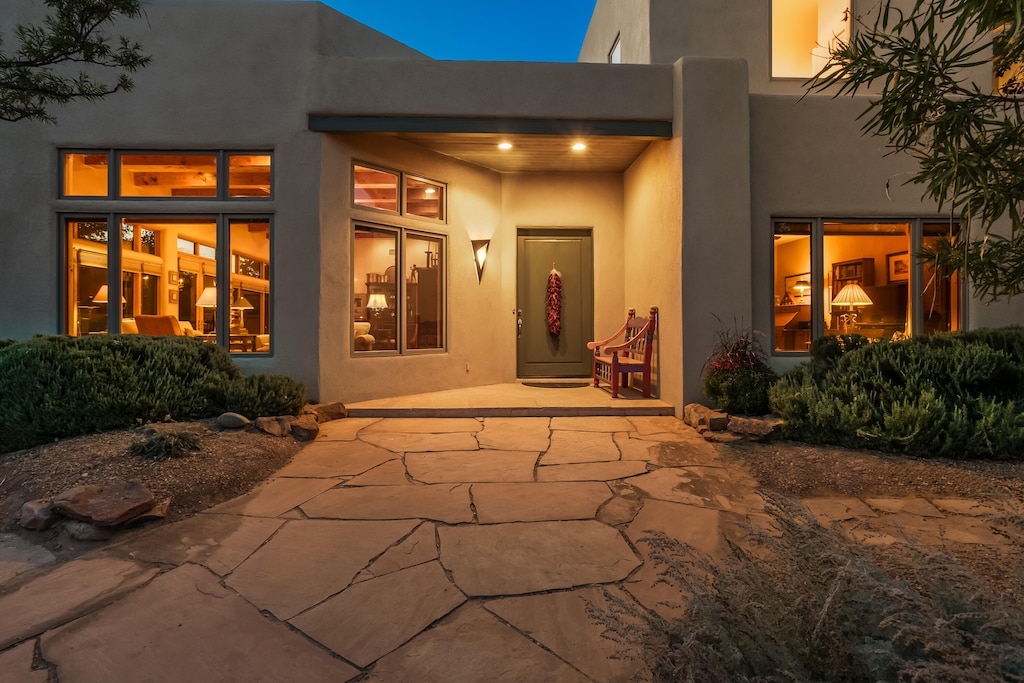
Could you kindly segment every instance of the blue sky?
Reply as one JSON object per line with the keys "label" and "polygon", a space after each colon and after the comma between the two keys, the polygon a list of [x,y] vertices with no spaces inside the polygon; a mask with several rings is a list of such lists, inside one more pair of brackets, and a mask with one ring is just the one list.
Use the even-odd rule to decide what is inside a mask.
{"label": "blue sky", "polygon": [[442,0],[424,1],[402,0],[323,0],[327,5],[436,59],[524,61],[576,61],[596,0]]}

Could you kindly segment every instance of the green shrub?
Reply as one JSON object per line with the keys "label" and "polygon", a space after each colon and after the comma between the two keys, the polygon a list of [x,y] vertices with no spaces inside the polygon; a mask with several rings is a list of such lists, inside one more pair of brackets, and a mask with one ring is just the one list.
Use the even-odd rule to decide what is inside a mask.
{"label": "green shrub", "polygon": [[169,458],[181,458],[191,452],[200,450],[201,440],[197,435],[186,430],[175,430],[156,433],[134,443],[129,449],[130,454],[152,461],[159,461]]}
{"label": "green shrub", "polygon": [[288,415],[297,415],[306,402],[306,394],[304,385],[284,375],[262,374],[254,374],[237,379],[218,388],[216,400],[216,404],[221,411],[239,413],[251,419],[261,416]]}
{"label": "green shrub", "polygon": [[918,337],[890,343],[862,344],[857,340],[817,340],[812,346],[812,361],[786,374],[770,390],[771,408],[786,420],[784,431],[789,437],[804,441],[876,449],[924,457],[1001,458],[1019,457],[1024,440],[1024,327]]}
{"label": "green shrub", "polygon": [[[178,421],[215,416],[220,411],[223,388],[239,385],[249,407],[270,406],[268,414],[297,413],[304,399],[304,387],[288,378],[273,380],[241,379],[241,373],[225,348],[187,337],[152,337],[141,335],[92,335],[80,337],[56,336],[35,338],[0,348],[0,453],[33,446],[53,439],[169,419]],[[268,396],[258,396],[264,388]]]}
{"label": "green shrub", "polygon": [[769,411],[768,391],[777,376],[768,365],[765,352],[749,332],[723,329],[718,336],[718,340],[707,363],[702,380],[702,388],[709,401],[723,411],[746,415],[763,415]]}

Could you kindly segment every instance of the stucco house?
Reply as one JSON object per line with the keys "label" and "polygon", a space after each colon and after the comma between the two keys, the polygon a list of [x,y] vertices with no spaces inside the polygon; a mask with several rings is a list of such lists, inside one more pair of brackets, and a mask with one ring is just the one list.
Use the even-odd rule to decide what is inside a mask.
{"label": "stucco house", "polygon": [[[812,338],[853,329],[872,337],[1001,324],[1020,319],[1020,304],[980,305],[962,282],[925,271],[907,255],[958,226],[921,201],[919,188],[885,184],[914,167],[909,159],[886,155],[882,141],[862,137],[857,119],[865,100],[804,95],[803,82],[823,63],[823,44],[849,30],[857,0],[599,0],[577,64],[435,61],[316,2],[233,0],[154,0],[143,19],[116,27],[141,42],[154,63],[137,75],[135,91],[59,110],[59,124],[0,124],[0,338],[60,333],[77,334],[147,332],[154,316],[174,316],[181,332],[228,346],[246,371],[287,373],[305,382],[314,399],[349,401],[542,377],[587,376],[591,361],[585,342],[618,328],[628,308],[660,307],[655,392],[677,409],[701,397],[700,372],[720,325],[749,325],[763,337],[779,370],[804,359]],[[564,289],[562,333],[552,338],[545,324],[544,289],[552,267],[561,271]],[[38,10],[29,0],[15,0],[0,18],[3,34]]]}

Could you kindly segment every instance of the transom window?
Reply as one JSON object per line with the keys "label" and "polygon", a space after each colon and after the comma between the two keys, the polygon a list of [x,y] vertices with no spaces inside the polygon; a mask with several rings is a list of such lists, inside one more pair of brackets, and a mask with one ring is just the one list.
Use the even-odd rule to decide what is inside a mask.
{"label": "transom window", "polygon": [[812,219],[808,220],[777,220],[774,225],[774,260],[773,279],[775,352],[807,352],[813,338],[825,335],[859,334],[875,340],[961,329],[963,295],[959,277],[940,272],[911,256],[938,239],[952,236],[958,228],[947,223],[923,220],[874,222]]}
{"label": "transom window", "polygon": [[831,47],[838,41],[848,41],[850,34],[850,0],[771,0],[771,76],[777,78],[809,78],[822,70],[828,62]]}
{"label": "transom window", "polygon": [[444,222],[446,218],[446,184],[402,172],[383,169],[357,163],[353,167],[353,206],[379,210],[391,213],[431,219]]}
{"label": "transom window", "polygon": [[445,262],[446,240],[444,236],[380,226],[359,226],[354,230],[353,251],[353,350],[358,354],[373,352],[400,352],[445,348]]}
{"label": "transom window", "polygon": [[[103,150],[83,152],[62,152],[63,183],[62,197],[131,198],[269,198],[271,194],[272,158],[269,153],[205,152],[144,152]],[[111,163],[116,171],[111,174]]]}

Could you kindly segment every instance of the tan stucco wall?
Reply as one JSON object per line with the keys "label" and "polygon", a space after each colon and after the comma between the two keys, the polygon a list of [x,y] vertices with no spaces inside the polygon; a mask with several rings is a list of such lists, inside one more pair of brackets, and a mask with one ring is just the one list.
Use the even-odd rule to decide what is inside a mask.
{"label": "tan stucco wall", "polygon": [[652,64],[650,48],[650,10],[651,0],[598,0],[591,18],[578,59],[579,62],[602,63],[608,62],[609,54],[616,38],[620,39],[622,64]]}

